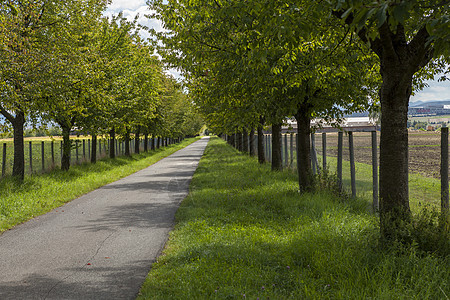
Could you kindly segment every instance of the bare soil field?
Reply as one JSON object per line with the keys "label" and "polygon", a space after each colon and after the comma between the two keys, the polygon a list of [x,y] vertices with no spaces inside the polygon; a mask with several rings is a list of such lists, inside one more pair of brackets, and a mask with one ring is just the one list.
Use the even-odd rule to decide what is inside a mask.
{"label": "bare soil field", "polygon": [[[409,171],[412,173],[418,173],[427,177],[440,178],[439,172],[440,166],[440,132],[409,131]],[[361,163],[372,164],[371,133],[359,132],[354,133],[355,160]],[[337,156],[337,146],[338,142],[337,133],[327,133],[327,156]],[[344,160],[349,160],[348,135],[344,135],[344,148],[343,150]],[[316,145],[318,154],[322,155],[322,143],[321,134],[316,134]],[[379,148],[379,140],[380,134],[378,131],[377,135]]]}

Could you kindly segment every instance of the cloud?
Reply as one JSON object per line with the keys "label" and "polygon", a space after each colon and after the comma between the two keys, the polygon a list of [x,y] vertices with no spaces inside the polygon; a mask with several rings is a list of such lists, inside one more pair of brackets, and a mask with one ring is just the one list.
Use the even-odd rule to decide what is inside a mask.
{"label": "cloud", "polygon": [[421,91],[417,91],[415,95],[410,98],[411,102],[422,101],[435,101],[450,100],[450,81],[439,82],[436,80],[432,81],[427,81],[428,86]]}
{"label": "cloud", "polygon": [[[155,13],[155,11],[150,9],[146,4],[146,0],[114,0],[113,2],[104,13],[104,15],[110,17],[116,15],[120,12],[122,12],[124,17],[131,21],[139,14],[138,23],[149,28],[152,28],[159,32],[164,30],[160,21],[155,19],[151,19],[146,16]],[[150,38],[150,34],[146,31],[142,31],[141,34],[143,38]]]}
{"label": "cloud", "polygon": [[[139,14],[138,23],[151,29],[152,28],[159,32],[164,31],[162,24],[159,20],[153,19],[148,18],[147,15],[151,15],[156,11],[150,10],[145,0],[113,0],[112,3],[104,13],[105,16],[110,17],[116,15],[120,12],[122,12],[124,17],[131,21]],[[179,71],[175,69],[169,69],[165,72],[171,75],[178,80],[182,79]],[[145,31],[141,31],[141,36],[145,39],[151,38],[150,34]]]}
{"label": "cloud", "polygon": [[113,11],[111,12],[117,13],[126,9],[133,10],[135,10],[139,8],[139,7],[146,6],[146,1],[144,0],[113,0],[111,5],[108,8],[108,10]]}

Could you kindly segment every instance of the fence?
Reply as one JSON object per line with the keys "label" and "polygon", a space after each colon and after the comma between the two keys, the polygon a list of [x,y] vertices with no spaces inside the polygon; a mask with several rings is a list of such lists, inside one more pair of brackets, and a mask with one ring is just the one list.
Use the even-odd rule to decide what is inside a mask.
{"label": "fence", "polygon": [[[37,141],[29,141],[25,142],[25,170],[26,174],[30,174],[47,171],[61,166],[62,150],[62,141],[49,140],[47,141]],[[70,161],[72,165],[90,162],[92,147],[92,143],[91,139],[76,139],[72,141],[72,147],[70,157]],[[130,153],[136,153],[166,146],[171,144],[180,142],[182,139],[164,138],[139,139],[139,152],[135,146],[135,140],[130,140]],[[13,142],[2,142],[1,176],[4,177],[12,173],[13,157]],[[109,156],[111,147],[111,139],[97,139],[96,154],[96,159],[101,159]],[[114,151],[116,156],[121,156],[125,154],[125,140],[114,139]]]}
{"label": "fence", "polygon": [[[341,131],[334,133],[317,133],[311,134],[311,166],[314,174],[327,170],[336,175],[340,188],[350,191],[353,197],[358,196],[371,199],[374,211],[378,210],[379,200],[378,202],[379,136],[378,131],[364,132]],[[448,210],[449,204],[449,190],[448,175],[449,171],[448,152],[448,128],[442,128],[440,134],[425,132],[410,133],[409,152],[410,184],[411,198],[415,198],[414,203],[430,201],[435,204],[440,205],[442,210]],[[282,134],[282,167],[295,170],[297,166],[296,151],[296,134]],[[272,134],[265,134],[263,144],[266,161],[272,162]],[[252,136],[253,144],[257,147],[257,136]],[[247,148],[243,151],[249,152]]]}

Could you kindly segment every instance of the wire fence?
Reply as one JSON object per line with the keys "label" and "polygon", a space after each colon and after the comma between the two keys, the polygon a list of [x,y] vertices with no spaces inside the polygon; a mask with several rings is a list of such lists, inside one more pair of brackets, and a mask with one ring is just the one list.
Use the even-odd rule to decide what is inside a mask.
{"label": "wire fence", "polygon": [[[339,188],[347,191],[354,197],[362,197],[372,201],[373,209],[378,211],[379,178],[378,174],[379,168],[379,145],[380,139],[378,131],[361,132],[344,131],[329,133],[324,132],[311,134],[311,167],[314,174],[318,174],[325,170],[330,174],[335,174]],[[414,203],[432,203],[432,205],[440,206],[442,210],[448,210],[449,205],[448,178],[449,171],[448,152],[448,128],[442,128],[440,132],[425,132],[421,131],[409,133],[409,176],[410,198],[415,199]],[[281,155],[283,168],[297,171],[297,137],[295,132],[281,135]],[[263,149],[266,161],[272,162],[272,134],[264,134]],[[257,145],[257,135],[249,136],[248,144],[243,141],[243,145]],[[235,147],[244,147],[237,144],[238,138],[233,139],[236,143]],[[243,149],[244,152],[251,152],[250,149]],[[253,139],[253,143],[249,140]]]}
{"label": "wire fence", "polygon": [[[62,152],[63,144],[63,140],[29,140],[24,143],[25,173],[26,175],[45,172],[61,167]],[[71,165],[86,163],[91,162],[92,144],[92,139],[71,139],[72,148],[71,146],[70,161]],[[130,153],[138,153],[152,149],[163,147],[171,144],[180,142],[182,139],[178,139],[159,137],[154,138],[139,139],[137,151],[135,140],[129,140]],[[114,148],[114,155],[116,157],[125,155],[125,140],[114,139],[114,147],[111,147],[112,140],[105,138],[98,138],[96,144],[96,159],[99,160],[110,156],[111,149]],[[2,178],[12,174],[12,170],[14,158],[14,145],[12,141],[2,142],[1,168],[1,174]]]}

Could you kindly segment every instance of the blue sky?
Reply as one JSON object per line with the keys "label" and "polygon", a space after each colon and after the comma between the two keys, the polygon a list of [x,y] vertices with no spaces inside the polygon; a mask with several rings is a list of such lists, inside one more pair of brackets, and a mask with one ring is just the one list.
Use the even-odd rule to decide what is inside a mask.
{"label": "blue sky", "polygon": [[[160,22],[156,20],[151,20],[144,16],[152,13],[149,9],[146,3],[146,0],[113,0],[109,8],[104,15],[109,15],[116,14],[123,11],[125,17],[132,19],[138,14],[140,15],[139,20],[140,23],[149,27],[154,28],[158,31],[163,30]],[[415,96],[411,96],[410,102],[423,101],[431,101],[450,100],[450,81],[441,82],[433,81],[428,81],[429,87],[417,92]],[[168,72],[178,78],[180,73],[175,70],[169,70]]]}

